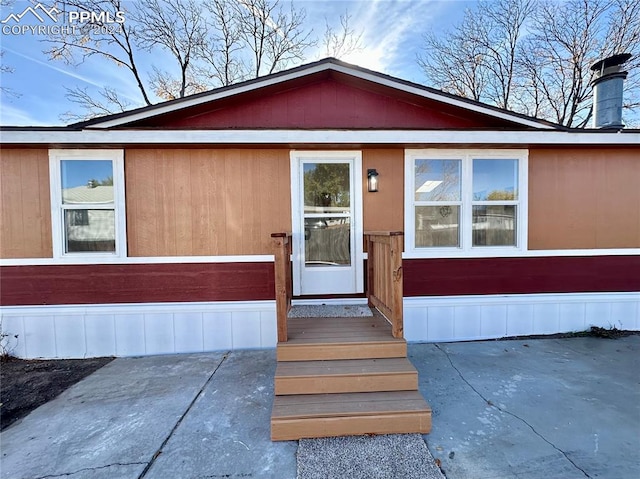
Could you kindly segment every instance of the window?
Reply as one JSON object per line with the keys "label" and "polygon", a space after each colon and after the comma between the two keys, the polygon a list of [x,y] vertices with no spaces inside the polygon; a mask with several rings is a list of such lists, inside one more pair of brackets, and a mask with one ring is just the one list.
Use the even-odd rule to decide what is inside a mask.
{"label": "window", "polygon": [[109,257],[118,258],[126,256],[126,241],[124,204],[124,174],[122,150],[49,150],[50,164],[52,221],[54,256],[58,258],[99,258]]}
{"label": "window", "polygon": [[435,150],[406,150],[405,179],[406,186],[405,219],[407,254],[416,256],[497,255],[526,249],[526,177],[528,152],[524,150]]}

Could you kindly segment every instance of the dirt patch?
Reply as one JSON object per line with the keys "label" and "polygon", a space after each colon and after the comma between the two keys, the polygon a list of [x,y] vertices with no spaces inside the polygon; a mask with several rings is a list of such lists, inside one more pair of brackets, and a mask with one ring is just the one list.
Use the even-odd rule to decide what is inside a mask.
{"label": "dirt patch", "polygon": [[12,358],[3,359],[0,363],[0,429],[4,429],[25,416],[34,409],[56,397],[65,390],[105,365],[114,359],[110,357],[75,360],[23,360]]}
{"label": "dirt patch", "polygon": [[512,340],[546,339],[559,339],[583,337],[590,337],[608,339],[615,339],[635,335],[640,335],[640,331],[623,330],[619,330],[616,328],[605,329],[600,327],[592,326],[589,330],[566,333],[560,333],[544,335],[512,336],[495,339],[495,341]]}

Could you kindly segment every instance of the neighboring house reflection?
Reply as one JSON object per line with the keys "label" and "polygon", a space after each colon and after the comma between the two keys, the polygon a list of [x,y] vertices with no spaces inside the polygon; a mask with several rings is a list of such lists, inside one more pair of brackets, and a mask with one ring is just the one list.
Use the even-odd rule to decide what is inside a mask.
{"label": "neighboring house reflection", "polygon": [[112,185],[104,186],[81,186],[62,190],[63,205],[77,205],[84,208],[65,209],[66,252],[97,251],[115,251],[115,218],[113,206],[114,191]]}

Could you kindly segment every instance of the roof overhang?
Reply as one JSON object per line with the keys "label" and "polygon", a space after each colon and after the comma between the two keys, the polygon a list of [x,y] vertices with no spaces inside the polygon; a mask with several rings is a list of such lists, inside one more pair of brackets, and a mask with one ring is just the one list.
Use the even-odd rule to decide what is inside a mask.
{"label": "roof overhang", "polygon": [[0,130],[0,143],[4,145],[51,146],[92,146],[105,148],[132,145],[173,145],[178,146],[201,145],[316,145],[448,145],[553,145],[576,146],[587,145],[640,146],[640,130],[615,132],[587,131],[515,131],[493,130],[473,131],[443,130],[164,130],[158,129],[136,130],[101,130],[89,129],[77,130],[19,129]]}
{"label": "roof overhang", "polygon": [[72,126],[106,129],[120,127],[161,115],[167,114],[252,91],[323,72],[336,72],[424,98],[477,113],[504,120],[523,127],[550,130],[561,128],[560,126],[547,122],[446,93],[432,88],[406,81],[329,58],[321,61],[263,77],[199,94],[123,113],[87,121]]}

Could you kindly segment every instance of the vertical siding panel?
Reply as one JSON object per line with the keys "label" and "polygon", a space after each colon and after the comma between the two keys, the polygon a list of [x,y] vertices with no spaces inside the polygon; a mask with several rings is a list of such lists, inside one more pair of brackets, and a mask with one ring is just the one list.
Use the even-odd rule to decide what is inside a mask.
{"label": "vertical siding panel", "polygon": [[256,222],[259,226],[256,239],[257,252],[261,254],[273,254],[270,235],[275,232],[291,231],[291,209],[289,155],[285,150],[256,150],[256,160],[258,164],[258,178],[259,190],[257,198],[259,214]]}
{"label": "vertical siding panel", "polygon": [[140,184],[140,180],[138,177],[138,155],[132,150],[126,150],[124,157],[125,191],[126,216],[127,228],[127,250],[129,256],[136,256],[139,249],[140,242],[139,233],[139,228],[134,227],[136,219],[140,217],[140,212],[138,209],[138,202],[136,196],[136,186]]}
{"label": "vertical siding panel", "polygon": [[[241,194],[239,200],[242,205],[242,219],[244,220],[241,227],[242,231],[241,238],[242,251],[249,251],[259,237],[259,224],[258,224],[260,212],[259,199],[259,172],[256,171],[259,166],[256,160],[256,156],[255,151],[250,151],[244,150],[241,154],[242,169],[241,182]],[[250,218],[254,221],[245,221]]]}
{"label": "vertical siding panel", "polygon": [[[363,151],[363,177],[361,182],[363,190],[363,219],[365,231],[404,231],[404,149],[369,149]],[[367,188],[366,176],[368,168],[374,168],[379,172],[380,186],[378,193],[368,193]]]}
{"label": "vertical siding panel", "polygon": [[529,248],[534,249],[590,249],[613,248],[640,248],[640,165],[637,150],[626,148],[572,148],[568,149],[534,149],[530,151],[529,174]]}
{"label": "vertical siding panel", "polygon": [[0,221],[0,258],[21,258],[52,257],[51,217],[49,183],[48,150],[16,149],[5,149],[0,152],[0,202],[2,206]]}
{"label": "vertical siding panel", "polygon": [[226,152],[223,150],[215,150],[214,154],[215,156],[212,173],[214,180],[212,183],[212,193],[211,197],[214,202],[213,216],[214,220],[214,232],[216,239],[218,254],[229,254],[227,224],[226,219],[227,211],[228,195],[226,187],[226,175],[227,167]]}
{"label": "vertical siding panel", "polygon": [[192,230],[192,245],[193,249],[191,254],[196,255],[205,255],[214,254],[215,248],[211,240],[212,235],[210,222],[213,216],[208,199],[210,195],[208,189],[210,184],[210,174],[212,167],[210,167],[207,161],[207,155],[208,151],[200,150],[193,150],[191,153],[191,169],[190,173],[191,189],[191,200],[190,205],[192,217],[191,232]]}
{"label": "vertical siding panel", "polygon": [[227,254],[233,255],[242,254],[243,248],[242,239],[243,233],[242,229],[243,225],[243,218],[245,219],[244,223],[248,222],[246,217],[243,216],[242,188],[243,184],[242,177],[247,166],[242,160],[242,152],[237,150],[229,150],[224,153],[226,158],[225,165],[225,214],[226,222],[225,229],[227,237]]}
{"label": "vertical siding panel", "polygon": [[[279,201],[280,195],[275,194],[280,188],[278,176],[277,163],[275,156],[270,152],[260,151],[256,153],[259,182],[257,186],[257,206],[260,218],[258,240],[259,250],[266,253],[270,239],[270,234],[277,231],[270,231],[278,222],[280,216],[276,205]],[[263,219],[268,217],[273,218],[273,225]]]}
{"label": "vertical siding panel", "polygon": [[200,202],[200,198],[194,196],[191,187],[192,163],[191,165],[192,154],[192,150],[175,150],[172,163],[174,170],[173,174],[175,188],[173,205],[174,209],[175,229],[175,248],[176,254],[180,256],[198,254],[194,251],[192,227],[194,217],[193,204]]}
{"label": "vertical siding panel", "polygon": [[132,150],[127,153],[127,215],[131,256],[253,255],[271,253],[270,234],[275,231],[290,229],[290,179],[288,150],[254,149],[212,149],[174,150],[150,149],[146,150]]}
{"label": "vertical siding panel", "polygon": [[[36,224],[40,225],[39,231],[40,249],[42,256],[47,257],[53,256],[52,236],[51,215],[50,183],[48,158],[44,159],[44,152],[37,154],[39,157],[36,163],[39,191],[39,211],[36,217]],[[34,225],[33,229],[37,235],[38,229]]]}
{"label": "vertical siding panel", "polygon": [[601,248],[610,248],[627,247],[632,244],[640,248],[640,152],[635,160],[628,159],[613,156],[605,161],[599,161],[599,166],[597,174],[598,182],[598,210],[596,240],[596,247]]}
{"label": "vertical siding panel", "polygon": [[128,226],[127,230],[130,238],[129,251],[129,256],[159,256],[163,254],[159,248],[158,213],[159,203],[157,199],[159,187],[158,182],[162,180],[156,177],[156,157],[159,150],[132,150],[127,152],[126,189],[127,207],[133,204],[133,210],[128,213]]}
{"label": "vertical siding panel", "polygon": [[174,171],[175,167],[173,159],[176,153],[172,150],[158,150],[156,162],[157,162],[155,171],[157,182],[157,188],[155,197],[158,208],[156,217],[159,237],[159,247],[163,254],[167,256],[176,256],[176,214],[174,206],[175,202]]}
{"label": "vertical siding panel", "polygon": [[0,245],[2,248],[2,257],[14,258],[23,256],[30,249],[24,246],[28,243],[28,238],[24,237],[24,232],[22,216],[23,215],[22,184],[21,185],[22,176],[20,160],[15,158],[11,158],[5,159],[3,154],[1,175],[2,179],[2,229],[3,235]]}

